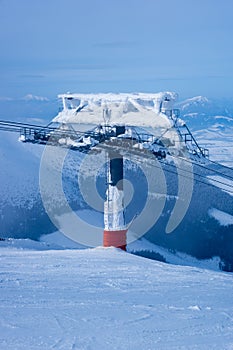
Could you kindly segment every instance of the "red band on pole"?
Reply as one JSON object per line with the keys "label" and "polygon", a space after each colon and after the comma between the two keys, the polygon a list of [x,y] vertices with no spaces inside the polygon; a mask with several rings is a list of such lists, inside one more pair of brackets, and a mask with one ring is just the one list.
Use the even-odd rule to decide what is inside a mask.
{"label": "red band on pole", "polygon": [[103,242],[103,246],[105,247],[109,247],[112,246],[117,248],[121,248],[121,249],[126,251],[126,237],[127,229],[123,230],[115,230],[107,231],[109,230],[104,230]]}

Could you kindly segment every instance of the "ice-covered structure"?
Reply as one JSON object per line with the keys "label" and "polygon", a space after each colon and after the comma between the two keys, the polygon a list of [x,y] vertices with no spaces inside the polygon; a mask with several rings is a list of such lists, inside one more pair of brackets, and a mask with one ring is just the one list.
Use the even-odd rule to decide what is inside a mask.
{"label": "ice-covered structure", "polygon": [[[65,147],[79,151],[69,153],[64,163],[64,171],[62,179],[65,191],[74,210],[81,210],[87,207],[77,185],[77,175],[84,155],[93,149],[100,150],[103,144],[107,147],[117,142],[117,147],[122,148],[123,144],[127,146],[124,150],[124,178],[132,183],[133,191],[132,199],[125,209],[126,215],[126,223],[130,223],[136,212],[136,217],[130,228],[131,235],[137,238],[143,233],[147,240],[175,251],[182,251],[200,258],[220,257],[224,268],[233,270],[232,265],[233,242],[232,237],[233,228],[232,224],[233,210],[232,192],[233,184],[233,170],[209,161],[207,151],[198,145],[189,129],[182,120],[173,105],[178,95],[169,91],[156,94],[60,94],[63,108],[48,127],[34,129],[27,126],[23,127],[21,136],[23,143],[20,147],[26,148],[28,143],[49,145],[58,146],[50,165],[56,175],[56,154]],[[12,203],[2,206],[1,213],[3,219],[2,236],[17,235],[29,236],[35,233],[35,219],[39,213],[43,223],[33,236],[34,238],[53,229],[47,221],[46,216],[42,209],[38,210],[42,205],[39,191],[35,207],[30,203],[33,213],[30,221],[24,220],[21,226],[16,224],[14,233],[4,218],[10,217],[14,211],[19,222],[26,214],[27,198],[21,208],[24,214],[19,216],[19,210],[13,208]],[[62,214],[59,196],[55,193],[49,200],[50,208],[56,208]],[[101,171],[98,173],[97,186],[103,197],[106,191]],[[82,176],[87,179],[91,177],[92,163],[88,169],[83,169]],[[92,155],[93,163],[99,163],[99,152]],[[31,197],[25,184],[25,197]],[[22,170],[22,174],[26,173],[27,164]],[[220,221],[219,212],[223,213]],[[52,125],[59,125],[58,129]],[[35,162],[39,163],[39,157]]]}

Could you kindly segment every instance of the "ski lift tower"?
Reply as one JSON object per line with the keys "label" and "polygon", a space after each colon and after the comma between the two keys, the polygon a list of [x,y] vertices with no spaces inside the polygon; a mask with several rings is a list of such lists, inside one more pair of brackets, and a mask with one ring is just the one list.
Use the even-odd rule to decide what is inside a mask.
{"label": "ski lift tower", "polygon": [[123,173],[124,175],[123,157],[120,153],[114,150],[109,150],[107,156],[107,182],[106,199],[104,205],[104,226],[103,243],[104,247],[114,246],[122,249],[126,251],[126,239],[127,229],[125,221],[124,204]]}

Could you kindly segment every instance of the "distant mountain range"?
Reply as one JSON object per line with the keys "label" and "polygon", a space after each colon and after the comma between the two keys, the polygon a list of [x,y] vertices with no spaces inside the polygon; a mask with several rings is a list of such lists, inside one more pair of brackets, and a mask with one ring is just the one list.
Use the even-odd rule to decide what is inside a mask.
{"label": "distant mountain range", "polygon": [[[203,127],[209,127],[217,123],[221,123],[226,126],[233,125],[233,100],[225,99],[212,99],[202,96],[196,96],[176,103],[176,107],[180,109],[181,114],[181,118],[185,120],[190,126],[196,129],[199,129]],[[23,121],[30,119],[39,119],[48,121],[55,117],[61,107],[60,102],[55,98],[51,99],[43,96],[37,96],[29,94],[21,98],[15,99],[7,97],[0,97],[0,119],[20,120]]]}
{"label": "distant mountain range", "polygon": [[190,127],[195,130],[212,127],[212,126],[217,124],[222,127],[233,127],[233,101],[225,99],[219,100],[212,100],[202,96],[198,96],[196,97],[190,98],[183,101],[177,103],[176,107],[180,109],[181,114],[181,118],[185,120]]}
{"label": "distant mountain range", "polygon": [[210,153],[210,159],[221,163],[227,166],[233,167],[233,137],[232,139],[233,131],[233,100],[225,99],[211,99],[201,96],[197,96],[177,103],[176,107],[180,109],[181,117],[192,131],[197,140],[200,145],[209,149]]}
{"label": "distant mountain range", "polygon": [[33,123],[33,122],[37,122],[37,124],[43,124],[51,120],[58,112],[59,104],[57,98],[51,99],[41,96],[36,96],[29,94],[21,98],[16,99],[5,97],[0,97],[0,120],[6,120],[17,121]]}

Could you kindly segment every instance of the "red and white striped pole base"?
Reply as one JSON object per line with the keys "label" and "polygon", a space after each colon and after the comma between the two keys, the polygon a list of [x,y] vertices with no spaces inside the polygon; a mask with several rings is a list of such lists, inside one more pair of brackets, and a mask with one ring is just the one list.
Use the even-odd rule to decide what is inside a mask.
{"label": "red and white striped pole base", "polygon": [[106,247],[114,247],[119,248],[125,251],[126,251],[127,241],[126,239],[127,229],[119,230],[106,230],[105,228],[103,236],[103,246]]}

